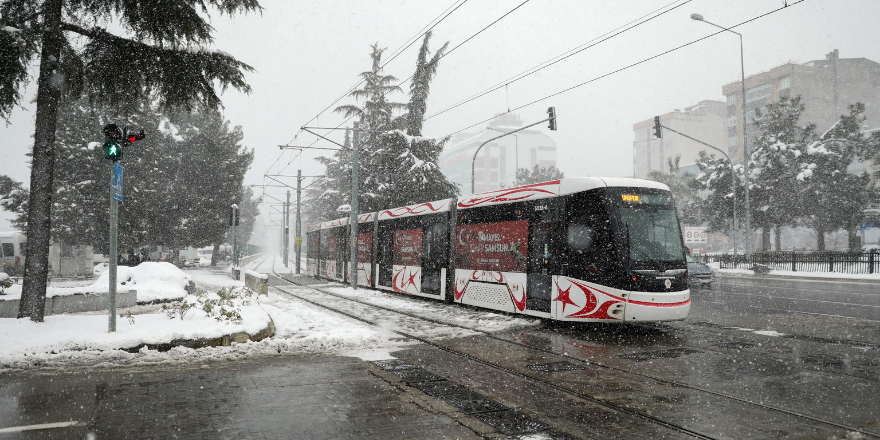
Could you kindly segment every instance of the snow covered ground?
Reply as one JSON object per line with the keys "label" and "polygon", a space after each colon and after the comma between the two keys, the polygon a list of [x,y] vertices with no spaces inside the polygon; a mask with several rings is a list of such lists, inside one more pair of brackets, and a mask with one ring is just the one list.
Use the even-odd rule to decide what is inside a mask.
{"label": "snow covered ground", "polygon": [[[140,367],[161,364],[192,363],[235,360],[261,355],[275,355],[291,353],[342,353],[377,359],[389,358],[388,351],[411,343],[392,333],[294,299],[272,290],[269,295],[241,309],[243,323],[239,325],[226,322],[218,322],[198,310],[189,311],[184,320],[170,318],[162,312],[161,305],[137,306],[119,313],[132,312],[134,319],[133,324],[123,317],[117,318],[117,333],[108,333],[106,312],[46,316],[44,323],[38,324],[25,319],[0,319],[0,371],[37,368],[62,369],[100,365],[104,367]],[[276,327],[276,336],[258,342],[249,342],[230,346],[193,349],[178,347],[166,352],[144,349],[136,353],[119,350],[145,344],[167,343],[176,338],[208,338],[241,331],[256,333],[267,325],[270,315]],[[243,285],[242,281],[233,280],[225,271],[206,269],[186,270],[186,275],[200,288],[210,291]]]}
{"label": "snow covered ground", "polygon": [[[218,322],[198,310],[191,310],[184,319],[171,319],[161,311],[161,305],[138,306],[118,312],[133,315],[134,324],[124,317],[117,318],[117,333],[108,333],[106,312],[46,316],[44,323],[37,324],[25,319],[0,319],[0,372],[36,368],[50,369],[134,367],[147,367],[160,364],[194,364],[297,353],[331,353],[360,357],[367,360],[388,359],[392,351],[416,342],[393,332],[398,329],[420,337],[437,338],[465,336],[474,332],[455,326],[460,325],[476,330],[495,331],[517,326],[536,325],[537,321],[497,314],[489,311],[459,307],[367,289],[352,290],[340,285],[330,286],[332,293],[451,324],[446,325],[410,318],[400,318],[391,313],[295,285],[286,285],[280,290],[272,288],[268,295],[241,309],[243,324]],[[263,341],[197,349],[178,347],[166,352],[145,349],[133,354],[119,349],[146,344],[166,343],[178,338],[208,338],[241,331],[256,333],[266,326],[271,316],[275,326],[276,335]],[[201,289],[211,292],[224,288],[243,287],[243,281],[235,280],[223,269],[199,268],[186,270],[184,275]],[[313,300],[323,297],[321,302],[334,303],[341,309],[356,307],[360,316],[381,322],[376,327],[297,299],[296,295]],[[254,262],[253,268],[265,273],[278,266],[272,257]],[[164,281],[175,286],[178,279]]]}

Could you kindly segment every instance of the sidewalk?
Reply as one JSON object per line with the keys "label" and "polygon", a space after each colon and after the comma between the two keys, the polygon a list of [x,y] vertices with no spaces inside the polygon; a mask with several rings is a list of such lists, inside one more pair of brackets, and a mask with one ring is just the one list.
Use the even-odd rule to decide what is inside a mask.
{"label": "sidewalk", "polygon": [[[6,433],[3,438],[33,438],[34,434],[59,438],[83,438],[90,432],[98,439],[180,438],[185,439],[389,439],[472,439],[481,438],[474,429],[493,437],[489,426],[469,428],[456,420],[463,415],[453,408],[384,375],[374,364],[354,358],[326,355],[290,355],[276,358],[228,363],[212,363],[190,370],[169,370],[158,372],[85,373],[53,376],[52,380],[32,375],[0,376],[0,429],[4,428],[73,421],[73,427]],[[37,403],[33,396],[53,396]]]}

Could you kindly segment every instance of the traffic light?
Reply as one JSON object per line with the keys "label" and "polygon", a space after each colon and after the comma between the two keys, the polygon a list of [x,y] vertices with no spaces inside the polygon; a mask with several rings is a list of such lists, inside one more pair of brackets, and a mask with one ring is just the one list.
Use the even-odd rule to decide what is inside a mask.
{"label": "traffic light", "polygon": [[547,111],[549,118],[549,124],[548,126],[550,130],[556,131],[557,129],[555,107],[549,107]]}
{"label": "traffic light", "polygon": [[141,140],[145,138],[145,131],[142,129],[136,132],[133,128],[131,133],[128,132],[128,127],[124,127],[124,138],[129,142],[127,143],[132,143],[138,140]]}
{"label": "traffic light", "polygon": [[139,130],[131,129],[130,132],[128,127],[119,128],[115,123],[109,123],[102,128],[105,135],[105,141],[102,148],[104,152],[105,158],[115,162],[123,158],[124,147],[134,142],[145,138],[145,133],[143,129]]}
{"label": "traffic light", "polygon": [[725,203],[725,208],[727,212],[727,215],[732,216],[733,216],[734,206],[734,202],[733,195],[731,192],[730,194],[726,194],[724,197]]}
{"label": "traffic light", "polygon": [[123,158],[123,149],[121,144],[122,143],[116,140],[113,140],[108,137],[103,145],[103,149],[105,158],[111,160],[115,162]]}
{"label": "traffic light", "polygon": [[654,120],[654,136],[657,138],[662,138],[662,128],[660,124],[660,117],[655,115]]}

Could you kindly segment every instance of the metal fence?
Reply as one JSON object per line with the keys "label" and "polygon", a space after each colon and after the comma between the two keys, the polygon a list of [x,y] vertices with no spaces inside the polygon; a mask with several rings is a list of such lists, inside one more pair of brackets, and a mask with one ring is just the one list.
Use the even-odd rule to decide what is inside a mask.
{"label": "metal fence", "polygon": [[755,253],[747,257],[743,255],[719,254],[700,255],[695,257],[706,263],[717,261],[722,269],[738,268],[745,269],[751,269],[756,265],[764,265],[773,270],[812,272],[831,272],[855,274],[871,274],[880,272],[880,254],[873,252],[869,253],[855,252],[802,252],[767,252]]}

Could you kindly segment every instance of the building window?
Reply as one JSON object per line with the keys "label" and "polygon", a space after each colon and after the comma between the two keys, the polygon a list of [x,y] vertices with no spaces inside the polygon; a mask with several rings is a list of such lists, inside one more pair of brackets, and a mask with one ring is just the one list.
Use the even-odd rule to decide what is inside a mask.
{"label": "building window", "polygon": [[652,152],[654,153],[658,153],[659,151],[659,142],[652,142]]}
{"label": "building window", "polygon": [[755,110],[751,110],[746,113],[746,119],[748,124],[754,123],[756,115],[756,114]]}
{"label": "building window", "polygon": [[780,80],[780,90],[790,89],[790,77],[785,77]]}
{"label": "building window", "polygon": [[774,88],[772,84],[766,84],[758,86],[746,90],[746,103],[751,102],[763,99],[770,97],[773,93]]}
{"label": "building window", "polygon": [[729,146],[734,146],[738,144],[738,137],[734,136],[735,137],[729,137]]}
{"label": "building window", "polygon": [[664,142],[664,147],[666,150],[670,150],[672,146],[672,143],[670,139],[666,139]]}
{"label": "building window", "polygon": [[729,95],[727,95],[727,105],[730,106],[735,106],[736,104],[737,99],[737,95],[733,94]]}
{"label": "building window", "polygon": [[728,125],[729,127],[733,127],[737,126],[737,122],[738,118],[737,116],[730,116],[728,119]]}

